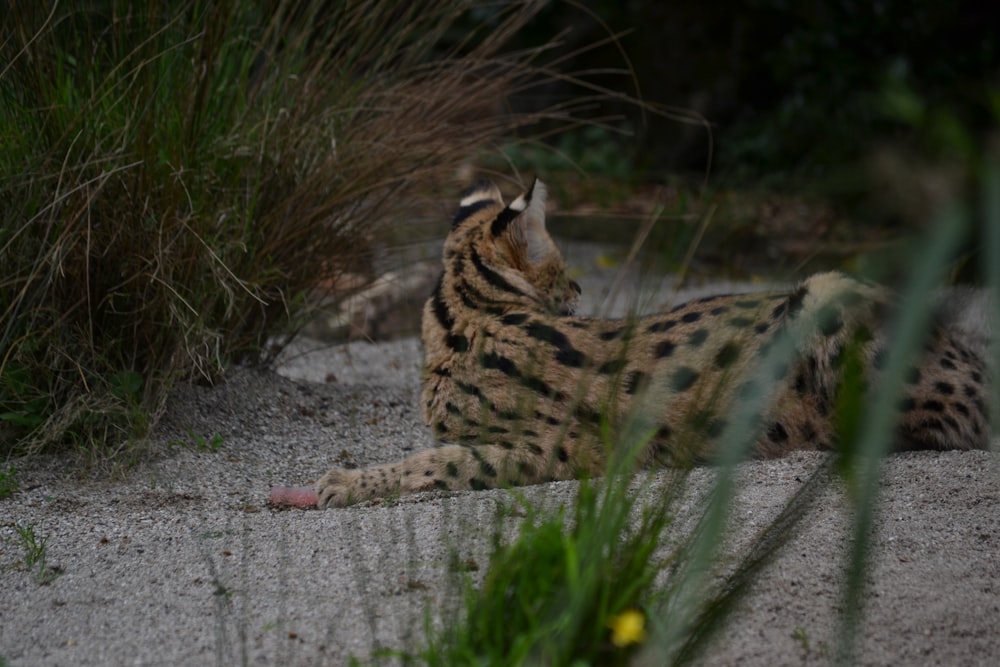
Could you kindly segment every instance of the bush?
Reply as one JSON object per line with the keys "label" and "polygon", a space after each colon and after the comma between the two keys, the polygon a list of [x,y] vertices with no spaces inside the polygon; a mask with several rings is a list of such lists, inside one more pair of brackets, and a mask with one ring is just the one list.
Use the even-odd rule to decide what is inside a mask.
{"label": "bush", "polygon": [[533,122],[539,115],[504,116],[497,101],[532,78],[534,51],[505,56],[499,50],[535,10],[520,3],[462,19],[465,5],[457,0],[399,3],[383,0],[365,4],[167,0],[139,5],[122,0],[79,5],[12,4],[0,37],[0,217],[0,443],[7,454],[54,446],[114,443],[141,435],[153,423],[172,383],[186,377],[216,378],[230,362],[267,359],[294,328],[313,287],[358,267],[372,236],[391,221],[409,217],[400,196],[452,178],[469,156],[512,128]]}

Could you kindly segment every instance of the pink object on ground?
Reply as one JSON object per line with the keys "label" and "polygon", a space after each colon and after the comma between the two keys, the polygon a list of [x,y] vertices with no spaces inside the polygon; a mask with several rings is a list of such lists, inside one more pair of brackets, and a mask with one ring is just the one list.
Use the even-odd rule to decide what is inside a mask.
{"label": "pink object on ground", "polygon": [[284,505],[302,508],[316,508],[318,500],[316,493],[312,486],[300,487],[288,487],[276,486],[271,488],[268,499],[269,502],[276,505]]}

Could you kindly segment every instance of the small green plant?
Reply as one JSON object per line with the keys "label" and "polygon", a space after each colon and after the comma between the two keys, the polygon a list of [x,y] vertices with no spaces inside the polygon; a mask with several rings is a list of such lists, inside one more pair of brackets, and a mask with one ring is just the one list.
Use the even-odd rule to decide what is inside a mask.
{"label": "small green plant", "polygon": [[36,582],[42,585],[49,584],[62,574],[61,568],[52,567],[47,564],[46,544],[47,538],[37,535],[33,526],[27,525],[17,525],[15,529],[18,540],[24,551],[24,564],[32,574]]}
{"label": "small green plant", "polygon": [[0,499],[8,497],[18,490],[18,483],[16,477],[16,470],[13,465],[9,465],[6,470],[0,470]]}
{"label": "small green plant", "polygon": [[[644,510],[637,525],[629,525],[633,503],[620,479],[599,486],[583,482],[568,527],[565,511],[543,515],[525,501],[520,504],[525,515],[517,539],[503,546],[497,533],[491,563],[480,588],[467,587],[464,621],[435,636],[421,658],[428,665],[483,664],[626,664],[645,639],[644,624],[653,589],[652,582],[664,564],[653,556],[663,530],[670,520],[665,504]],[[504,509],[502,515],[511,516],[510,510]]]}

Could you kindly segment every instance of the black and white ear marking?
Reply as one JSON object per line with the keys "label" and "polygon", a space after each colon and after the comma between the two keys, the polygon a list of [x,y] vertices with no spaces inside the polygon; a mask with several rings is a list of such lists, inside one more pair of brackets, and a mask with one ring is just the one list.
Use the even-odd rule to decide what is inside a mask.
{"label": "black and white ear marking", "polygon": [[547,193],[546,185],[536,178],[527,191],[518,197],[508,206],[498,214],[491,225],[491,235],[496,237],[510,229],[512,236],[518,239],[524,244],[528,260],[533,263],[539,263],[552,253],[557,251],[545,228],[545,205]]}
{"label": "black and white ear marking", "polygon": [[472,184],[463,194],[459,204],[459,208],[452,221],[452,229],[456,228],[471,215],[489,206],[498,205],[503,206],[504,204],[501,193],[495,184],[486,180],[479,180]]}

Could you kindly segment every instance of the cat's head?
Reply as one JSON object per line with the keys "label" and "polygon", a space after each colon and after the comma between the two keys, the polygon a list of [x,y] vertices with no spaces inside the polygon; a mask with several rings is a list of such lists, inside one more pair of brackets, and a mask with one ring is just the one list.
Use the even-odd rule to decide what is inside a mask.
{"label": "cat's head", "polygon": [[453,220],[451,233],[445,243],[444,260],[446,269],[465,283],[471,300],[481,300],[483,304],[524,305],[554,314],[572,314],[580,294],[580,286],[568,277],[565,262],[545,227],[546,186],[536,179],[529,188],[506,206],[499,190],[492,182],[478,181],[465,192]]}

